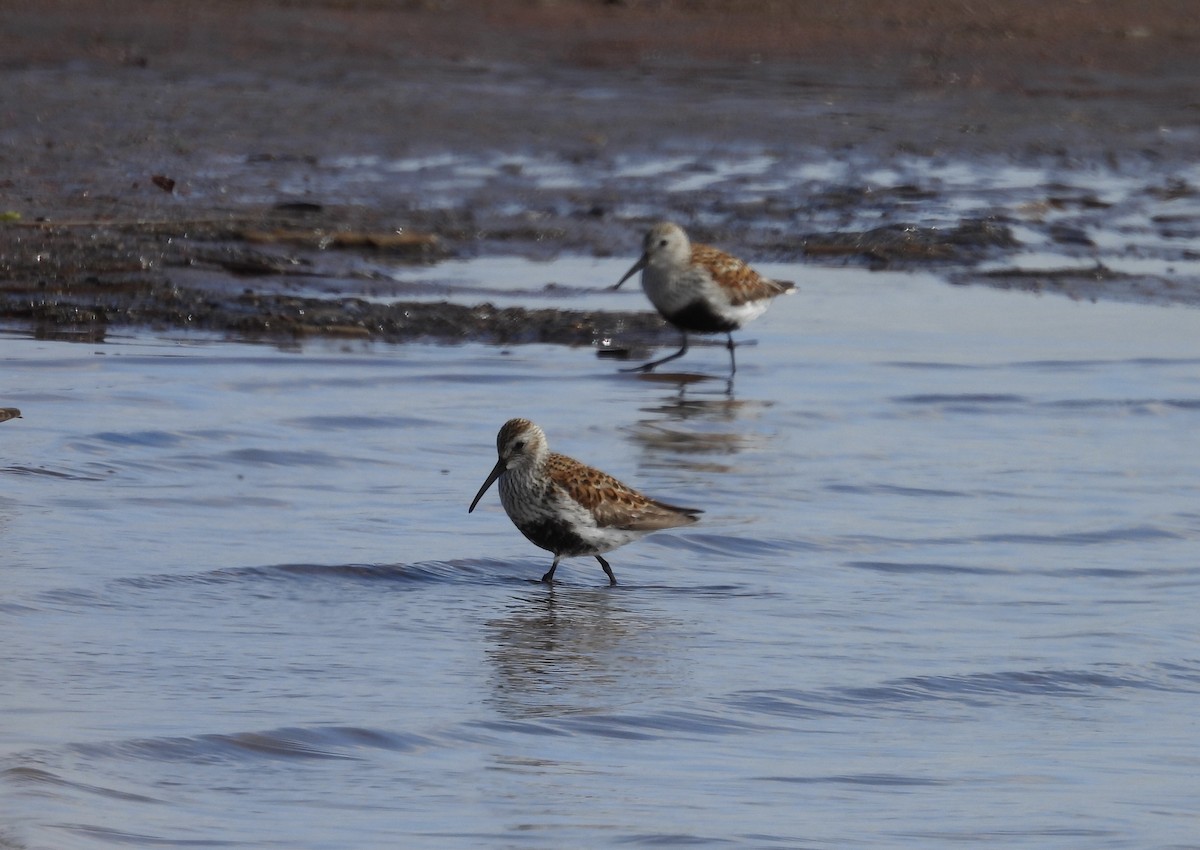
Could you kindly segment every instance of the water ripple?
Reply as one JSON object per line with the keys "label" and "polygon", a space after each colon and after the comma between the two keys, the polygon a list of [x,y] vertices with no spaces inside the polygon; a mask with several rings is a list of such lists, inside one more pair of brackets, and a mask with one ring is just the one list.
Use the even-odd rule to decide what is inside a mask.
{"label": "water ripple", "polygon": [[105,477],[81,472],[63,471],[41,467],[37,468],[24,466],[10,466],[8,467],[0,467],[0,474],[39,476],[68,480],[89,481],[103,481]]}
{"label": "water ripple", "polygon": [[1146,542],[1160,540],[1177,540],[1185,538],[1178,533],[1150,525],[1139,525],[1086,531],[1051,534],[1007,533],[1003,534],[982,535],[975,539],[984,542],[1031,544],[1080,545],[1107,544],[1117,542]]}
{"label": "water ripple", "polygon": [[832,539],[818,549],[851,549],[865,545],[875,547],[905,547],[917,544],[928,546],[957,546],[984,543],[1002,543],[1026,545],[1077,546],[1119,543],[1143,543],[1193,539],[1194,534],[1174,531],[1153,525],[1137,525],[1081,531],[1050,533],[1009,532],[966,536],[927,537],[909,538],[878,535],[859,535]]}
{"label": "water ripple", "polygon": [[1104,410],[1121,410],[1138,413],[1160,413],[1165,409],[1188,410],[1200,410],[1200,399],[1169,398],[1159,399],[1104,399],[1069,399],[1043,403],[1045,407],[1081,411]]}
{"label": "water ripple", "polygon": [[615,839],[614,844],[625,845],[674,847],[685,846],[689,847],[710,846],[724,846],[740,844],[739,842],[729,839],[707,837],[684,833],[655,833],[630,835]]}
{"label": "water ripple", "polygon": [[254,448],[245,448],[225,452],[221,457],[237,466],[331,467],[342,466],[350,458],[319,451],[306,451]]}
{"label": "water ripple", "polygon": [[24,766],[5,769],[0,772],[0,776],[6,781],[17,785],[32,786],[50,785],[63,787],[117,800],[142,803],[161,803],[165,801],[151,797],[97,785],[72,781],[45,769]]}
{"label": "water ripple", "polygon": [[427,427],[432,424],[430,420],[407,416],[362,416],[340,415],[313,415],[284,420],[284,424],[315,431],[370,430],[374,429],[391,430],[418,427]]}
{"label": "water ripple", "polygon": [[514,719],[479,721],[469,725],[499,732],[533,735],[584,735],[602,738],[640,741],[719,736],[744,733],[765,728],[761,725],[735,719],[729,715],[687,710],[672,710],[644,715],[628,715],[593,713],[584,713],[542,718],[538,720]]}
{"label": "water ripple", "polygon": [[957,405],[970,409],[976,406],[1006,404],[1018,404],[1027,403],[1028,399],[1024,396],[1011,394],[961,393],[959,394],[918,394],[896,397],[891,400],[895,403],[917,405]]}
{"label": "water ripple", "polygon": [[931,407],[945,412],[966,413],[978,413],[993,415],[1006,412],[1017,406],[1052,411],[1090,412],[1097,411],[1116,411],[1152,415],[1174,410],[1181,411],[1191,411],[1200,410],[1200,399],[1192,398],[1093,398],[1059,399],[1035,402],[1024,396],[1012,394],[961,393],[957,394],[919,394],[894,397],[890,400],[896,404],[914,407]]}
{"label": "water ripple", "polygon": [[844,564],[850,567],[888,573],[922,573],[945,574],[1001,575],[1009,574],[1009,570],[995,568],[936,563],[912,563],[881,561],[848,561]]}
{"label": "water ripple", "polygon": [[144,589],[183,584],[211,585],[257,581],[306,581],[310,580],[405,583],[423,584],[427,583],[499,581],[498,568],[507,562],[476,559],[469,561],[435,561],[418,564],[316,564],[302,563],[225,568],[199,573],[149,575],[117,579],[113,584]]}
{"label": "water ripple", "polygon": [[757,777],[759,781],[781,782],[799,784],[828,784],[894,787],[915,786],[939,786],[953,784],[948,780],[890,774],[838,774],[819,776],[769,776]]}
{"label": "water ripple", "polygon": [[727,716],[693,711],[669,711],[647,715],[577,715],[559,719],[555,723],[572,731],[604,737],[622,738],[634,740],[684,736],[712,736],[743,732],[762,727],[735,720]]}
{"label": "water ripple", "polygon": [[889,495],[906,496],[922,498],[959,498],[971,495],[963,491],[916,487],[876,483],[858,485],[852,484],[834,484],[826,485],[824,489],[831,492],[861,495]]}
{"label": "water ripple", "polygon": [[275,583],[347,582],[382,583],[401,589],[415,589],[422,586],[459,582],[473,584],[505,584],[525,580],[512,577],[511,563],[476,559],[469,561],[437,561],[418,564],[288,564],[223,568],[198,573],[142,575],[112,579],[107,590],[72,587],[53,588],[39,592],[34,598],[36,604],[20,606],[10,600],[5,603],[7,610],[17,613],[31,613],[41,609],[119,608],[130,604],[129,590],[154,592],[173,587],[204,587],[262,582]]}
{"label": "water ripple", "polygon": [[221,847],[236,846],[241,842],[237,842],[209,839],[174,839],[146,833],[137,833],[80,823],[65,823],[57,825],[62,829],[100,840],[106,843],[178,847]]}
{"label": "water ripple", "polygon": [[410,752],[430,746],[431,740],[419,735],[343,726],[321,727],[286,727],[273,730],[183,737],[162,737],[69,745],[69,750],[90,757],[210,764],[261,758],[284,759],[331,759],[354,760],[362,758],[357,750],[380,750]]}
{"label": "water ripple", "polygon": [[759,538],[711,533],[693,532],[671,538],[672,549],[688,550],[709,555],[727,555],[747,557],[753,555],[791,555],[798,551],[819,551],[824,547],[805,541],[764,538]]}
{"label": "water ripple", "polygon": [[86,446],[90,440],[113,445],[132,445],[155,448],[162,448],[178,446],[185,441],[184,436],[175,432],[149,430],[145,431],[123,432],[112,431],[95,433],[77,443],[81,447]]}
{"label": "water ripple", "polygon": [[875,685],[808,691],[796,689],[773,689],[737,693],[728,701],[742,711],[779,716],[805,717],[845,713],[849,709],[902,711],[914,703],[951,701],[974,707],[983,707],[1000,704],[1012,698],[1045,697],[1103,698],[1117,690],[1133,690],[1190,693],[1200,692],[1200,668],[1161,664],[1144,673],[1115,666],[1103,669],[1007,671],[978,673],[955,676],[923,676],[902,678]]}

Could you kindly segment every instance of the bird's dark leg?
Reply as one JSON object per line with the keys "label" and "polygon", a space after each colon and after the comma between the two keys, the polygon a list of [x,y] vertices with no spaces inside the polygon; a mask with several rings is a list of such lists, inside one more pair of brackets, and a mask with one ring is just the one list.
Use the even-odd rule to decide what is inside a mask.
{"label": "bird's dark leg", "polygon": [[596,558],[609,578],[609,582],[610,586],[616,586],[618,583],[607,561],[599,555],[593,556]]}
{"label": "bird's dark leg", "polygon": [[731,373],[730,371],[731,378],[736,372],[736,366],[734,350],[735,350],[735,344],[732,338],[731,333],[727,333],[727,348],[730,354],[731,364]]}
{"label": "bird's dark leg", "polygon": [[555,571],[562,556],[560,555],[556,555],[548,572],[543,575],[541,581],[549,584],[553,582],[553,578]]}
{"label": "bird's dark leg", "polygon": [[664,358],[634,367],[627,368],[619,371],[626,372],[638,372],[647,373],[653,370],[655,367],[683,356],[688,350],[688,342],[687,333],[682,333],[682,346],[678,351]]}

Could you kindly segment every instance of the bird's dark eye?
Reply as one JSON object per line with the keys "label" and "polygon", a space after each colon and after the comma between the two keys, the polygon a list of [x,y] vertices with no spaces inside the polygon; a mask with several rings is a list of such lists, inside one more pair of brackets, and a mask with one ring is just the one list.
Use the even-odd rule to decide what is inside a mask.
{"label": "bird's dark eye", "polygon": [[666,247],[668,243],[668,240],[664,239],[660,240],[659,245],[661,247]]}
{"label": "bird's dark eye", "polygon": [[513,449],[516,451],[522,451],[525,447],[526,444],[525,440],[517,440],[513,445]]}

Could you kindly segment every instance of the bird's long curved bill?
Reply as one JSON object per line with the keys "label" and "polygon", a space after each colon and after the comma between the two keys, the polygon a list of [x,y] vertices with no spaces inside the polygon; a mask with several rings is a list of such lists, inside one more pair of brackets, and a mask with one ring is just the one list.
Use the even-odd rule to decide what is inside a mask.
{"label": "bird's long curved bill", "polygon": [[498,460],[496,465],[490,473],[474,498],[469,508],[468,513],[474,512],[473,511],[482,497],[489,488],[505,470],[505,466],[503,460]]}
{"label": "bird's long curved bill", "polygon": [[618,289],[621,285],[636,273],[644,269],[648,261],[648,255],[644,253],[638,260],[629,270],[612,288],[614,290]]}

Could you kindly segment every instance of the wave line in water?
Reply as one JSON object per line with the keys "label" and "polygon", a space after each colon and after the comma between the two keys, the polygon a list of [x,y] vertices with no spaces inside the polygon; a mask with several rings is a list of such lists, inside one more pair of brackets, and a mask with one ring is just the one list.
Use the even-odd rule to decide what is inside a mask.
{"label": "wave line in water", "polygon": [[760,781],[779,782],[799,784],[822,784],[855,785],[890,787],[919,786],[941,786],[954,784],[949,780],[909,776],[897,774],[836,774],[819,776],[769,776],[755,777]]}
{"label": "wave line in water", "polygon": [[166,801],[144,795],[102,786],[70,780],[48,770],[26,766],[17,766],[0,771],[0,778],[9,783],[28,786],[51,785],[67,788],[122,801],[159,804]]}
{"label": "wave line in water", "polygon": [[208,734],[194,736],[149,738],[69,745],[68,749],[87,757],[210,764],[244,761],[259,758],[282,759],[360,760],[359,750],[385,750],[395,752],[414,752],[432,745],[432,741],[424,736],[347,726],[313,727],[285,727],[271,730]]}
{"label": "wave line in water", "polygon": [[793,689],[772,689],[736,693],[728,700],[735,708],[752,713],[794,717],[839,715],[856,709],[871,713],[886,711],[907,711],[916,703],[954,702],[974,707],[987,707],[1032,696],[1089,699],[1109,698],[1115,691],[1131,690],[1200,693],[1200,669],[1175,664],[1158,664],[1145,671],[1125,669],[1113,664],[1101,669],[1006,671],[978,673],[955,676],[930,676],[910,677],[868,686],[853,686],[812,691]]}
{"label": "wave line in water", "polygon": [[1159,413],[1165,410],[1200,410],[1200,399],[1167,398],[1159,399],[1146,398],[1142,399],[1104,399],[1070,399],[1046,402],[1041,405],[1049,408],[1081,411],[1114,410],[1148,414]]}
{"label": "wave line in water", "polygon": [[927,573],[949,575],[956,574],[979,575],[1004,575],[1011,574],[1010,570],[1000,568],[968,566],[964,565],[937,563],[913,563],[882,561],[846,561],[844,565],[849,567],[887,573],[911,574],[916,573]]}
{"label": "wave line in water", "polygon": [[877,535],[858,535],[838,538],[821,548],[835,550],[852,550],[863,545],[878,548],[886,547],[933,546],[957,546],[998,543],[1002,544],[1064,546],[1084,546],[1117,543],[1140,543],[1189,539],[1196,536],[1189,531],[1177,531],[1151,524],[1144,524],[1049,533],[1019,532],[987,533],[969,536],[923,537],[908,538]]}
{"label": "wave line in water", "polygon": [[137,833],[80,823],[64,823],[56,825],[61,829],[101,840],[106,843],[180,847],[227,847],[236,846],[237,842],[209,839],[175,839],[144,833]]}
{"label": "wave line in water", "polygon": [[413,564],[313,564],[301,563],[222,568],[200,573],[152,575],[117,579],[114,583],[122,586],[147,589],[184,584],[206,585],[240,583],[256,581],[305,581],[310,580],[409,583],[420,584],[464,581],[474,583],[481,579],[495,577],[497,566],[506,562],[473,560],[475,561],[435,561]]}
{"label": "wave line in water", "polygon": [[1033,534],[1011,533],[982,535],[974,539],[979,542],[998,543],[1078,545],[1104,544],[1118,542],[1140,542],[1184,539],[1179,533],[1152,525],[1139,525],[1100,529],[1089,531],[1065,532],[1053,534]]}
{"label": "wave line in water", "polygon": [[961,405],[967,407],[1002,404],[1025,404],[1029,400],[1024,396],[1013,394],[965,393],[927,393],[893,397],[891,401],[898,404],[921,405]]}
{"label": "wave line in water", "polygon": [[667,739],[706,738],[757,731],[767,727],[721,714],[688,710],[671,710],[641,715],[601,713],[581,713],[527,720],[508,719],[497,721],[483,721],[472,724],[477,727],[499,732],[536,735],[581,735],[610,739],[645,741]]}
{"label": "wave line in water", "polygon": [[26,475],[33,476],[42,476],[66,480],[87,481],[101,481],[106,480],[103,476],[91,475],[85,473],[61,471],[45,468],[39,468],[23,466],[0,467],[0,474]]}
{"label": "wave line in water", "polygon": [[114,579],[102,590],[73,587],[55,588],[39,592],[26,605],[10,601],[3,603],[5,610],[16,613],[30,613],[45,609],[118,608],[131,604],[130,591],[155,592],[190,586],[200,588],[229,585],[251,585],[257,583],[342,583],[347,582],[384,584],[399,590],[420,588],[440,584],[503,585],[526,581],[512,561],[488,559],[434,561],[411,564],[289,564],[220,568],[203,572],[133,576]]}
{"label": "wave line in water", "polygon": [[851,484],[828,484],[823,488],[830,492],[857,495],[886,495],[907,496],[923,498],[958,498],[967,497],[972,495],[964,491],[917,487],[880,483],[870,483],[861,485]]}

